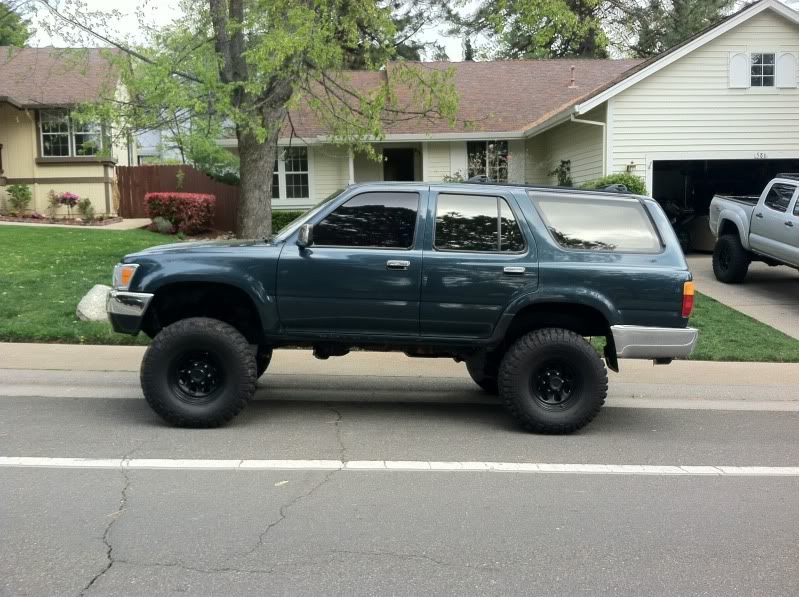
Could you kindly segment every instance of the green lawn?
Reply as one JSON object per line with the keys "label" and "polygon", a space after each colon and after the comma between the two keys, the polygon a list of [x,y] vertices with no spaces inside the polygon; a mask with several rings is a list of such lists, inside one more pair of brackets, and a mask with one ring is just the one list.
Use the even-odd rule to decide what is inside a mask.
{"label": "green lawn", "polygon": [[79,321],[75,315],[76,306],[83,295],[95,284],[100,283],[110,285],[113,266],[126,254],[151,246],[174,241],[169,237],[144,230],[122,231],[85,230],[60,228],[0,226],[0,341],[120,344],[145,343],[146,338],[115,334],[107,323]]}
{"label": "green lawn", "polygon": [[[143,344],[147,340],[141,335],[136,338],[113,333],[108,324],[81,322],[75,316],[76,305],[85,292],[96,283],[109,284],[113,265],[124,255],[153,245],[171,242],[172,238],[143,230],[127,231],[112,231],[0,226],[0,341],[118,344]],[[703,360],[799,362],[799,342],[774,329],[702,295],[697,295],[696,307],[690,323],[701,331],[699,346],[693,358]]]}

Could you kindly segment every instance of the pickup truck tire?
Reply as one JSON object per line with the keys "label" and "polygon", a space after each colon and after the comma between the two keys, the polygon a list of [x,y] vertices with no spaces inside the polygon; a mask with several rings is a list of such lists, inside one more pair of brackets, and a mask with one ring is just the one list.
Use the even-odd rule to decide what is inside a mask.
{"label": "pickup truck tire", "polygon": [[528,431],[549,434],[567,434],[580,429],[592,421],[604,403],[608,386],[607,371],[603,362],[594,348],[581,336],[571,331],[558,328],[548,328],[529,333],[517,340],[504,355],[499,371],[499,385],[500,395],[512,416]]}
{"label": "pickup truck tire", "polygon": [[146,352],[142,363],[140,377],[144,396],[154,411],[171,424],[182,427],[202,428],[215,427],[228,422],[242,410],[253,396],[257,379],[255,354],[245,337],[231,325],[215,319],[199,317],[181,320],[168,326],[156,335]]}
{"label": "pickup truck tire", "polygon": [[747,250],[743,247],[737,234],[726,234],[718,238],[714,249],[712,262],[715,277],[723,283],[734,284],[743,282],[747,274],[752,259]]}
{"label": "pickup truck tire", "polygon": [[264,348],[258,347],[256,354],[256,374],[257,378],[262,377],[270,364],[273,353],[272,348]]}
{"label": "pickup truck tire", "polygon": [[485,354],[472,357],[466,361],[467,370],[473,381],[487,393],[493,395],[498,395],[499,391],[498,384],[498,364],[494,362]]}

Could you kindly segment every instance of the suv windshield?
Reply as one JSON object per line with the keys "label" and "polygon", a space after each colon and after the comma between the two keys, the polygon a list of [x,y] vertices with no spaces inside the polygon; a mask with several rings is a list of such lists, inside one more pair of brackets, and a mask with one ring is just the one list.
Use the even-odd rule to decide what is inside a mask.
{"label": "suv windshield", "polygon": [[324,199],[315,206],[302,214],[287,224],[276,234],[272,237],[276,241],[283,241],[296,230],[327,205],[331,201],[338,197],[345,189],[339,189]]}

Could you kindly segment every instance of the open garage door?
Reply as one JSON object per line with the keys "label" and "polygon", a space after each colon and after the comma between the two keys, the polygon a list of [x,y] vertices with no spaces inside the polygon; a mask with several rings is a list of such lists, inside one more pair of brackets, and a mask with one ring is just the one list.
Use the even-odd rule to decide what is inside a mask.
{"label": "open garage door", "polygon": [[712,250],[713,240],[710,235],[707,223],[710,202],[715,194],[744,195],[759,195],[767,183],[777,174],[783,172],[799,172],[799,159],[789,160],[707,160],[657,161],[653,162],[652,194],[669,215],[685,249]]}

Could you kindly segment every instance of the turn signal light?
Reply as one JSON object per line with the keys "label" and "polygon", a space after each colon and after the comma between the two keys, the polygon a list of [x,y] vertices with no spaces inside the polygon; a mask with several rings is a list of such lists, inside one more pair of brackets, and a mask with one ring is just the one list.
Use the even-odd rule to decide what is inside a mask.
{"label": "turn signal light", "polygon": [[114,268],[113,283],[114,288],[120,290],[127,290],[138,267],[138,264],[119,264]]}
{"label": "turn signal light", "polygon": [[695,299],[695,287],[693,282],[689,281],[684,283],[682,309],[682,318],[689,318],[693,310]]}

